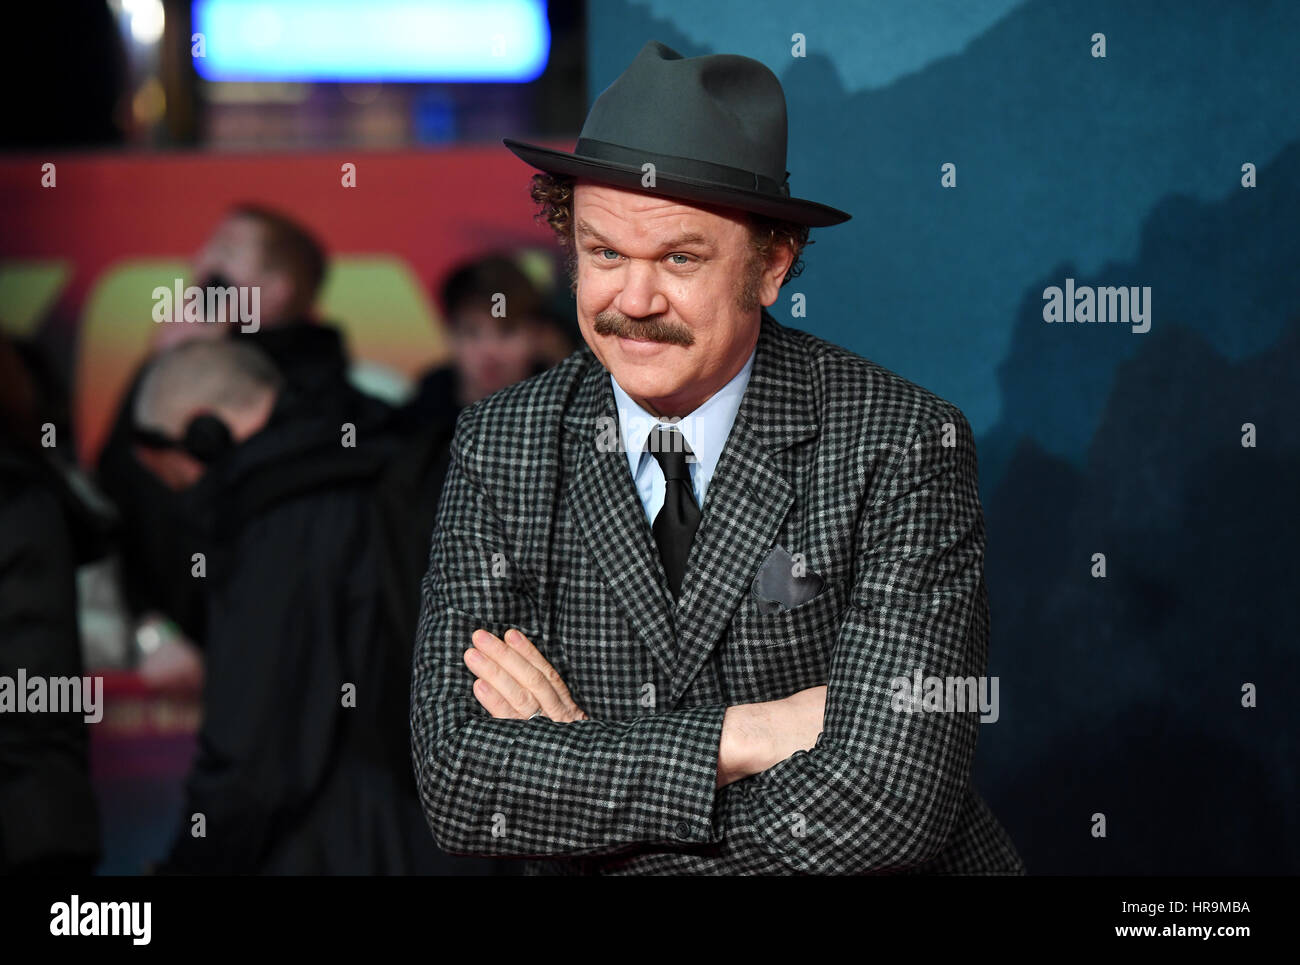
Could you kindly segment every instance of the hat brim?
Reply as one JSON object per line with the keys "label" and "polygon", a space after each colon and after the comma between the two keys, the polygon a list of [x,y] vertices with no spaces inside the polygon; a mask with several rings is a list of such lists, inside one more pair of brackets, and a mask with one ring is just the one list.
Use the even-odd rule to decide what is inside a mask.
{"label": "hat brim", "polygon": [[657,173],[653,190],[642,186],[642,168],[587,157],[504,138],[503,143],[517,156],[530,165],[544,172],[587,179],[665,197],[740,209],[776,219],[813,227],[833,226],[850,220],[851,215],[827,205],[796,198],[783,198],[696,179]]}

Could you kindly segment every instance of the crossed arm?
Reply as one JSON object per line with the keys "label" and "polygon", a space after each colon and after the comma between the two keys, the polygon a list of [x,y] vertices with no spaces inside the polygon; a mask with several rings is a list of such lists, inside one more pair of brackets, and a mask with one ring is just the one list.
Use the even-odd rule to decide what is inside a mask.
{"label": "crossed arm", "polygon": [[[895,869],[926,861],[944,845],[965,797],[978,722],[976,713],[903,713],[892,709],[890,681],[920,668],[926,676],[981,675],[986,652],[987,614],[982,576],[983,526],[976,487],[973,438],[962,415],[953,408],[896,449],[863,519],[856,585],[832,655],[828,685],[765,704],[690,707],[623,721],[588,720],[541,651],[509,628],[541,626],[527,587],[486,576],[486,560],[508,543],[498,514],[471,458],[474,425],[466,420],[459,431],[424,584],[412,703],[413,755],[420,791],[436,839],[449,852],[517,855],[628,855],[673,852],[682,871],[854,873]],[[958,446],[940,445],[945,420],[958,426]],[[550,720],[527,720],[539,707]]]}
{"label": "crossed arm", "polygon": [[[472,635],[473,646],[464,653],[465,664],[476,677],[473,694],[484,709],[496,719],[530,719],[535,715],[546,716],[550,721],[569,723],[588,719],[586,713],[577,705],[559,674],[520,630],[511,628],[502,639],[481,628]],[[781,700],[728,706],[724,715],[718,749],[717,788],[761,772],[799,751],[812,749],[822,728],[827,687],[823,685],[806,689]]]}

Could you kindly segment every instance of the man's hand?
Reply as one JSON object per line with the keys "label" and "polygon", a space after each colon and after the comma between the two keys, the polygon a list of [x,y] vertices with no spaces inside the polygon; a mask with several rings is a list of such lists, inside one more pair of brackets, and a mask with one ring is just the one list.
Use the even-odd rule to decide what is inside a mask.
{"label": "man's hand", "polygon": [[142,622],[136,631],[137,640],[143,636],[150,646],[139,663],[138,673],[150,688],[162,692],[188,695],[201,693],[204,673],[203,653],[177,629],[154,616],[151,623]]}
{"label": "man's hand", "polygon": [[719,748],[717,788],[765,770],[786,759],[799,750],[809,750],[814,746],[823,726],[827,687],[823,685],[800,691],[788,697],[776,701],[729,706],[725,713]]}
{"label": "man's hand", "polygon": [[466,665],[477,678],[473,690],[476,699],[494,718],[527,719],[540,709],[543,715],[556,722],[569,722],[588,719],[584,711],[575,704],[561,676],[518,629],[507,630],[504,641],[484,629],[477,629],[471,639],[473,646],[463,654]]}

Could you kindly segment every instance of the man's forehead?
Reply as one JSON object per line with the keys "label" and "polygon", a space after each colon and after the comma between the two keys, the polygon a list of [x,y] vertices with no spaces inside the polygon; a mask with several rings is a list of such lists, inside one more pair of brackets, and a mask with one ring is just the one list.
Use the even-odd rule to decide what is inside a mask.
{"label": "man's forehead", "polygon": [[574,217],[578,235],[607,239],[614,234],[632,234],[648,237],[691,237],[702,242],[712,241],[731,230],[731,226],[741,221],[744,216],[740,213],[608,186],[579,182],[574,191]]}
{"label": "man's forehead", "polygon": [[255,218],[247,214],[236,212],[224,218],[211,237],[213,241],[225,244],[234,244],[252,241],[260,241],[262,237],[262,224]]}

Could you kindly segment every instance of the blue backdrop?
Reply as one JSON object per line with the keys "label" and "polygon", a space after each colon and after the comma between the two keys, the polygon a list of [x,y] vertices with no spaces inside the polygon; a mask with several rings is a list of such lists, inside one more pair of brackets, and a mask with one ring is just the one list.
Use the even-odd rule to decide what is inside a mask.
{"label": "blue backdrop", "polygon": [[[975,781],[1014,837],[1032,873],[1300,872],[1297,794],[1297,644],[1300,303],[1300,187],[1299,4],[1283,2],[966,0],[936,5],[900,0],[866,3],[615,1],[590,4],[589,41],[592,97],[610,83],[650,38],[690,56],[727,51],[761,59],[783,80],[789,107],[791,192],[853,213],[848,225],[814,231],[805,273],[786,288],[774,315],[875,360],[961,406],[976,431],[988,535],[987,571],[992,619],[990,674],[1000,676],[1001,719],[981,727]],[[1070,278],[1079,286],[1150,286],[1151,330],[1137,335],[1130,325],[1046,324],[1043,291]],[[791,293],[806,295],[807,318],[790,318]],[[1093,554],[1106,554],[1106,578],[1093,577]],[[955,187],[941,186],[941,165],[955,165]],[[1257,707],[1242,707],[1244,685],[1257,687]],[[1106,837],[1093,836],[1093,814],[1106,815]],[[1255,187],[1243,186],[1243,164],[1255,165]],[[1255,446],[1243,447],[1243,424],[1254,425]]]}

